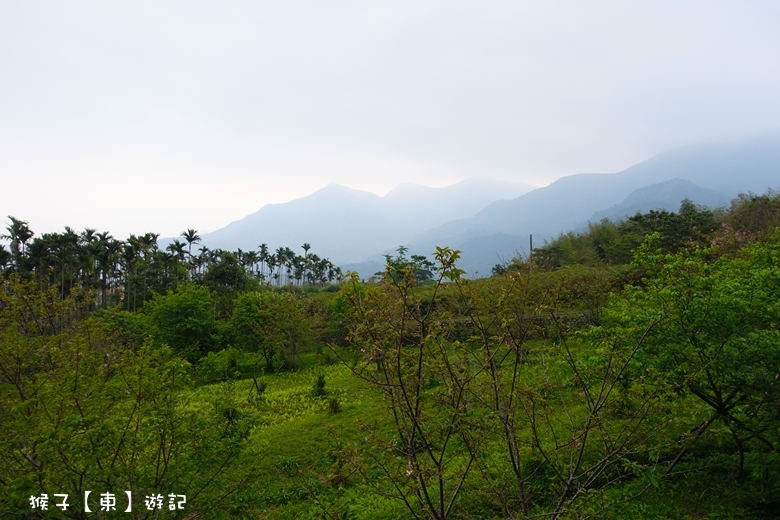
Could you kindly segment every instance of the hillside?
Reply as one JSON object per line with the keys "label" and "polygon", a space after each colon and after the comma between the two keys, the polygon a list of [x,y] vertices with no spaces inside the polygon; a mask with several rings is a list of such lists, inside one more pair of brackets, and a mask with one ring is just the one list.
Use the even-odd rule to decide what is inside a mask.
{"label": "hillside", "polygon": [[202,235],[203,244],[211,248],[254,250],[261,243],[266,243],[272,248],[306,243],[311,243],[320,255],[341,263],[360,261],[369,256],[407,242],[424,230],[463,216],[473,215],[492,202],[505,198],[514,198],[532,190],[533,186],[482,178],[472,178],[444,188],[434,188],[411,184],[402,184],[383,197],[366,192],[332,184],[308,196],[285,203],[266,205],[257,212],[214,232]]}
{"label": "hillside", "polygon": [[700,187],[688,181],[680,179],[672,179],[672,180],[644,187],[634,191],[618,204],[607,209],[594,213],[589,220],[595,223],[605,218],[615,221],[632,216],[638,212],[643,213],[653,210],[677,211],[683,199],[688,199],[700,205],[713,208],[727,206],[734,195]]}
{"label": "hillside", "polygon": [[695,146],[660,154],[620,172],[611,174],[584,173],[564,177],[543,188],[482,178],[472,178],[444,188],[434,188],[413,184],[402,184],[384,196],[332,184],[310,195],[287,203],[266,205],[258,211],[217,231],[203,235],[203,244],[212,248],[255,250],[263,242],[272,250],[283,245],[310,243],[319,253],[347,269],[356,270],[368,278],[382,265],[383,255],[405,244],[413,254],[430,254],[437,245],[445,245],[462,250],[461,266],[471,275],[488,273],[493,265],[527,250],[531,233],[535,244],[541,244],[566,230],[584,228],[588,222],[605,218],[618,219],[652,209],[676,210],[684,198],[709,207],[726,205],[740,191],[762,192],[780,184],[780,136],[769,136],[736,143]]}
{"label": "hillside", "polygon": [[[464,264],[476,265],[475,271],[488,272],[490,265],[475,260],[486,256],[481,244],[473,248],[468,247],[467,241],[479,236],[490,236],[498,233],[515,237],[515,243],[526,244],[530,234],[534,234],[535,244],[554,237],[565,230],[582,228],[589,221],[599,220],[605,216],[619,217],[654,208],[676,209],[682,199],[687,198],[704,205],[721,205],[741,191],[761,192],[780,186],[780,137],[764,137],[739,143],[690,147],[661,154],[616,174],[579,174],[561,178],[549,185],[514,199],[495,202],[472,217],[453,221],[420,234],[409,244],[412,251],[426,250],[432,244],[445,244],[463,248]],[[513,240],[503,240],[505,250]]]}

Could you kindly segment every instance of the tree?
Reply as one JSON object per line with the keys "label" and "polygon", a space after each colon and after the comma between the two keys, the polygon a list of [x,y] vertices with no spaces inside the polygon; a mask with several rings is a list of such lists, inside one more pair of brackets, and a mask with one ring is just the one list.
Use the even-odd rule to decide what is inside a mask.
{"label": "tree", "polygon": [[188,257],[191,258],[192,256],[191,249],[193,243],[198,243],[201,241],[201,237],[197,234],[197,230],[190,228],[182,232],[180,236],[184,238],[187,243],[188,247]]}
{"label": "tree", "polygon": [[220,296],[233,297],[238,293],[247,289],[249,283],[249,279],[243,267],[240,263],[236,255],[225,251],[221,256],[220,260],[212,262],[203,277],[203,284]]}
{"label": "tree", "polygon": [[[408,252],[408,248],[404,246],[399,246],[395,258],[388,254],[384,256],[390,277],[398,276],[407,269],[411,269],[412,274],[416,282],[424,282],[432,280],[436,264],[428,259],[423,255],[412,255],[411,258],[407,258],[406,253]],[[377,276],[383,276],[382,271],[374,275]]]}
{"label": "tree", "polygon": [[12,253],[5,249],[5,248],[1,243],[0,245],[0,270],[5,270],[12,258]]}
{"label": "tree", "polygon": [[299,351],[310,339],[311,329],[306,315],[300,301],[293,294],[270,291],[261,292],[244,292],[237,297],[231,320],[231,326],[240,347],[245,351],[261,353],[265,362],[267,372],[272,372],[275,368],[276,359],[282,359],[287,366],[295,366]]}
{"label": "tree", "polygon": [[258,262],[258,253],[255,251],[248,251],[244,253],[243,260],[243,264],[253,278],[256,278],[259,273],[256,272],[255,267]]}
{"label": "tree", "polygon": [[[115,336],[109,321],[98,315],[82,321],[78,318],[91,303],[87,299],[59,298],[57,286],[41,291],[35,281],[26,281],[11,276],[0,293],[0,412],[2,431],[0,438],[0,515],[18,518],[40,518],[30,507],[29,496],[55,492],[70,494],[70,505],[87,490],[129,490],[135,498],[166,490],[187,495],[188,514],[201,517],[246,481],[247,470],[230,467],[242,450],[247,425],[219,400],[196,410],[188,401],[188,366],[168,348],[145,345],[127,348]],[[85,518],[75,506],[63,513],[50,506],[58,518]]]}
{"label": "tree", "polygon": [[[546,270],[550,270],[574,264],[587,265],[617,265],[631,263],[633,256],[633,252],[649,234],[658,232],[661,238],[658,245],[666,252],[674,253],[682,249],[706,246],[710,243],[723,218],[723,212],[698,206],[685,198],[677,213],[664,210],[652,210],[646,213],[639,213],[620,222],[615,222],[605,219],[597,223],[589,223],[587,231],[579,233],[571,231],[564,233],[542,247],[534,248],[533,255],[533,264]],[[507,267],[511,270],[521,269],[524,262],[519,258]]]}
{"label": "tree", "polygon": [[[780,291],[780,231],[769,242],[755,244],[743,251],[743,256],[736,258],[722,257],[711,264],[706,261],[711,250],[683,251],[674,255],[662,255],[655,248],[660,238],[655,234],[639,251],[636,262],[649,273],[643,288],[629,287],[622,300],[616,300],[606,314],[607,331],[618,331],[655,320],[658,324],[649,336],[640,357],[648,369],[660,374],[683,395],[694,396],[711,411],[691,428],[696,440],[715,422],[721,423],[737,449],[737,475],[744,475],[745,450],[749,443],[757,443],[765,449],[776,450],[775,441],[766,434],[780,415],[780,333],[777,329]],[[673,462],[672,467],[681,459],[684,449]]]}
{"label": "tree", "polygon": [[193,362],[214,348],[217,330],[214,299],[206,287],[187,283],[180,286],[178,291],[163,295],[156,294],[144,307],[144,313],[150,317],[155,344],[169,346],[179,355]]}
{"label": "tree", "polygon": [[[569,289],[567,276],[539,278],[528,271],[471,283],[454,264],[458,252],[437,247],[432,283],[420,284],[414,263],[390,258],[378,284],[362,285],[354,273],[342,288],[340,314],[349,331],[347,339],[362,354],[362,362],[351,366],[355,374],[385,392],[395,430],[392,440],[368,427],[368,448],[353,457],[353,463],[378,492],[402,501],[414,517],[441,518],[452,517],[458,497],[467,491],[475,462],[484,486],[489,487],[493,516],[561,518],[601,510],[608,501],[610,484],[638,476],[651,478],[656,469],[648,454],[662,445],[667,419],[660,411],[664,387],[626,379],[636,368],[636,358],[653,323],[609,341],[571,334],[558,315],[559,296],[579,289],[579,282]],[[461,506],[457,512],[465,517],[472,513]],[[552,335],[548,342],[528,341]]]}
{"label": "tree", "polygon": [[722,227],[717,234],[714,242],[720,246],[719,252],[730,255],[736,254],[739,250],[756,241],[764,241],[771,237],[774,231],[780,224],[780,193],[769,189],[764,195],[751,194],[741,194],[733,200],[730,208],[723,220]]}
{"label": "tree", "polygon": [[[301,246],[304,250],[304,262],[305,264],[308,259],[308,251],[310,250],[311,246],[309,243],[305,243]],[[309,282],[308,281],[304,276],[304,283],[305,283]]]}
{"label": "tree", "polygon": [[[470,391],[474,374],[469,368],[468,356],[461,343],[450,341],[442,324],[448,317],[437,304],[438,296],[448,282],[457,281],[464,272],[454,266],[460,252],[437,247],[432,294],[422,296],[415,291],[420,279],[418,265],[405,259],[405,249],[400,247],[398,258],[388,256],[386,268],[378,285],[366,288],[360,283],[357,273],[353,273],[341,293],[348,306],[348,339],[363,355],[361,363],[351,369],[354,373],[381,390],[387,398],[395,428],[393,440],[383,437],[381,433],[369,430],[367,438],[372,445],[361,456],[370,461],[368,467],[358,458],[353,459],[356,467],[379,492],[402,501],[413,516],[440,519],[450,518],[455,512],[455,505],[476,458],[481,438],[481,429],[477,420],[472,417],[474,404]],[[368,475],[376,471],[385,478],[384,485],[375,484]]]}
{"label": "tree", "polygon": [[264,243],[259,245],[259,255],[258,257],[261,264],[261,277],[264,281],[266,278],[265,271],[265,267],[269,258],[269,252],[267,244]]}
{"label": "tree", "polygon": [[28,222],[16,219],[12,216],[8,216],[11,223],[7,228],[8,234],[1,237],[11,241],[11,252],[13,256],[16,269],[18,271],[23,269],[22,263],[25,252],[25,245],[34,234],[29,227]]}

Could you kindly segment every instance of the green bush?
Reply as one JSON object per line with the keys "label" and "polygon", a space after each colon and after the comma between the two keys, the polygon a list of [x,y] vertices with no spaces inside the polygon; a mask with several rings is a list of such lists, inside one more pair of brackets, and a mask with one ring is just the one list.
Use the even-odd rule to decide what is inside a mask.
{"label": "green bush", "polygon": [[320,374],[315,381],[312,387],[312,395],[316,397],[320,397],[325,395],[326,393],[325,387],[326,383],[324,375]]}
{"label": "green bush", "polygon": [[201,384],[205,384],[236,379],[240,376],[240,372],[238,368],[238,364],[242,353],[231,347],[228,348],[217,352],[211,352],[199,360],[196,370],[196,375],[197,379]]}

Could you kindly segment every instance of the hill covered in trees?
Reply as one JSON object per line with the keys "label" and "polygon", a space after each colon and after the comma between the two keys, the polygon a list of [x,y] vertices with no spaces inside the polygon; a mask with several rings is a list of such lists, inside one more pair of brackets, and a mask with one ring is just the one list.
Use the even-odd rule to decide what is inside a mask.
{"label": "hill covered in trees", "polygon": [[[99,494],[132,492],[134,518],[438,518],[773,518],[780,507],[780,341],[777,303],[780,299],[780,196],[770,193],[737,197],[728,209],[710,210],[686,200],[677,211],[649,211],[618,222],[603,220],[580,232],[565,233],[525,256],[497,266],[491,278],[465,279],[457,250],[440,246],[427,258],[403,248],[385,258],[384,272],[367,283],[351,273],[332,281],[306,264],[315,257],[303,247],[304,268],[245,259],[245,252],[223,253],[199,266],[190,247],[197,245],[193,229],[167,252],[155,248],[153,235],[111,245],[111,237],[65,231],[44,241],[15,218],[9,222],[0,294],[0,514],[19,518],[82,517],[86,490],[96,519],[114,514],[100,511]],[[187,496],[183,510],[150,509],[146,497]],[[34,507],[41,495],[68,494],[70,509]],[[120,259],[128,247],[138,250],[134,263]]]}

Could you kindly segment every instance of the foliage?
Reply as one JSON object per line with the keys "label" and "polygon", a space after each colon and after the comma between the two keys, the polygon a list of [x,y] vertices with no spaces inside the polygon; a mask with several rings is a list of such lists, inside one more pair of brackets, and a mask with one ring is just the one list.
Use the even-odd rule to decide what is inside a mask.
{"label": "foliage", "polygon": [[[245,436],[238,431],[239,423],[227,421],[215,408],[195,409],[188,398],[188,366],[169,349],[146,346],[130,350],[114,340],[97,317],[79,321],[80,307],[71,297],[61,301],[55,287],[42,293],[35,283],[11,278],[0,293],[0,412],[3,434],[0,438],[0,515],[30,515],[29,496],[60,491],[74,497],[84,496],[84,490],[131,490],[136,497],[161,491],[186,494],[192,512],[213,507],[245,480],[247,467],[227,474],[228,465],[241,451]],[[83,514],[76,510],[62,515],[75,518]]]}
{"label": "foliage", "polygon": [[253,293],[241,293],[236,300],[231,324],[238,346],[246,351],[261,353],[265,361],[267,373],[275,369],[275,359],[281,359],[287,367],[295,366],[300,351],[311,339],[312,333],[310,323],[301,300],[295,294],[270,291]]}
{"label": "foliage", "polygon": [[729,255],[734,255],[741,249],[755,242],[767,240],[780,225],[780,193],[770,190],[766,194],[760,195],[749,193],[740,195],[732,201],[731,207],[724,217],[721,227],[712,243],[719,245],[722,252]]}
{"label": "foliage", "polygon": [[156,345],[168,345],[179,355],[193,363],[214,348],[217,329],[213,295],[206,287],[193,284],[184,284],[176,291],[163,296],[155,294],[153,298],[144,308],[144,313],[149,317],[153,339]]}
{"label": "foliage", "polygon": [[[352,455],[353,464],[378,493],[401,501],[414,517],[447,518],[463,513],[481,502],[494,514],[509,516],[537,514],[556,517],[592,508],[596,497],[613,482],[656,471],[647,454],[658,446],[657,427],[669,423],[657,415],[661,401],[658,387],[634,383],[628,393],[621,384],[643,342],[633,338],[611,343],[570,342],[556,315],[560,295],[567,291],[567,277],[560,277],[556,286],[527,274],[493,279],[478,284],[462,279],[454,263],[459,253],[445,248],[437,250],[436,280],[425,291],[417,289],[412,267],[399,272],[389,262],[381,284],[365,287],[354,276],[341,292],[350,307],[349,340],[362,351],[363,359],[352,369],[357,375],[383,391],[396,429],[391,438],[366,425],[368,446]],[[542,348],[529,342],[537,330],[537,319],[549,313],[557,330],[557,341]],[[489,499],[472,488],[476,479],[493,484]],[[470,333],[460,334],[453,323],[468,322]],[[494,460],[482,460],[489,452]]]}
{"label": "foliage", "polygon": [[[419,271],[413,263],[403,261],[403,250],[397,259],[389,258],[381,284],[363,289],[355,273],[341,291],[351,308],[350,340],[360,348],[364,360],[353,369],[354,373],[382,391],[386,398],[395,424],[395,438],[389,439],[369,427],[367,434],[371,447],[353,456],[357,470],[373,484],[369,473],[380,471],[384,481],[373,485],[378,492],[402,501],[414,517],[426,516],[439,519],[451,518],[459,494],[476,458],[480,438],[478,418],[471,417],[472,404],[468,391],[471,380],[464,355],[459,359],[452,353],[460,350],[460,343],[448,341],[441,322],[447,318],[437,306],[437,293],[444,288],[444,282],[458,280],[463,272],[455,267],[459,252],[445,248],[437,248],[434,270],[436,276],[430,298],[416,293],[414,289],[420,279]],[[362,460],[367,457],[368,467]]]}
{"label": "foliage", "polygon": [[386,268],[385,272],[375,273],[375,277],[383,278],[386,274],[396,279],[401,276],[404,271],[410,270],[415,281],[420,283],[432,280],[436,264],[422,255],[412,255],[408,259],[406,255],[409,249],[404,246],[400,246],[397,250],[397,254],[394,258],[390,254],[385,255],[386,264]]}
{"label": "foliage", "polygon": [[750,246],[739,258],[722,257],[713,263],[706,262],[707,250],[664,255],[653,249],[658,240],[656,235],[639,251],[636,261],[655,274],[643,289],[629,288],[623,300],[616,300],[609,312],[610,331],[653,321],[660,323],[649,336],[641,356],[648,368],[660,374],[681,393],[693,395],[710,409],[710,413],[697,425],[690,425],[698,439],[715,420],[722,423],[723,429],[733,440],[738,451],[737,473],[740,477],[744,472],[745,443],[758,443],[761,449],[774,450],[776,441],[769,437],[780,415],[780,332],[778,328],[778,302],[780,298],[780,231],[771,241]]}
{"label": "foliage", "polygon": [[621,222],[616,223],[605,219],[597,223],[588,223],[588,231],[581,233],[569,232],[563,233],[556,239],[542,247],[533,249],[533,263],[544,269],[554,269],[569,265],[618,265],[630,263],[633,250],[641,244],[645,237],[658,232],[660,236],[659,246],[664,251],[673,253],[685,248],[708,245],[723,218],[722,212],[710,210],[696,205],[687,199],[682,202],[679,212],[660,211],[652,210],[645,214],[639,213]]}
{"label": "foliage", "polygon": [[353,276],[337,288],[338,270],[304,244],[301,256],[286,248],[228,252],[200,247],[197,230],[189,229],[162,251],[153,233],[120,241],[91,229],[35,236],[26,222],[11,217],[0,262],[0,516],[38,518],[29,507],[30,494],[130,489],[137,496],[156,491],[188,494],[187,518],[705,518],[770,518],[779,507],[780,367],[778,194],[741,195],[725,213],[684,203],[678,212],[654,211],[617,222],[592,223],[585,233],[567,233],[486,279],[466,280],[456,265],[458,252],[438,247],[431,261],[402,249],[386,257],[386,269],[366,285]]}
{"label": "foliage", "polygon": [[241,352],[234,348],[230,347],[222,350],[210,352],[199,360],[196,369],[196,376],[199,383],[206,384],[237,379],[240,375],[238,367],[239,360],[241,356]]}
{"label": "foliage", "polygon": [[326,383],[324,374],[318,374],[317,378],[312,386],[312,396],[319,397],[324,396],[327,392],[325,388]]}
{"label": "foliage", "polygon": [[258,251],[226,251],[201,247],[198,254],[193,254],[193,245],[202,241],[196,229],[188,229],[180,234],[186,243],[175,239],[162,250],[158,244],[159,235],[150,232],[140,236],[132,235],[126,240],[117,240],[108,233],[88,228],[79,233],[66,226],[63,233],[46,233],[37,237],[26,222],[9,215],[10,222],[0,240],[10,240],[10,251],[0,244],[0,278],[14,273],[27,279],[34,279],[43,287],[58,287],[62,300],[75,289],[84,297],[95,292],[98,298],[88,297],[92,302],[90,310],[118,305],[129,311],[137,311],[155,294],[166,294],[188,280],[206,284],[217,296],[218,309],[222,315],[229,316],[232,302],[237,292],[256,289],[258,285],[301,286],[322,289],[341,277],[341,271],[327,259],[310,252],[311,246],[306,244],[304,256],[296,255],[290,248],[282,247],[270,254],[267,244],[261,244]]}
{"label": "foliage", "polygon": [[226,252],[221,257],[221,261],[210,265],[203,276],[203,284],[211,291],[219,295],[226,295],[230,296],[243,291],[247,290],[249,283],[249,277],[234,254]]}

